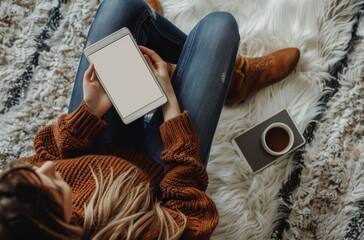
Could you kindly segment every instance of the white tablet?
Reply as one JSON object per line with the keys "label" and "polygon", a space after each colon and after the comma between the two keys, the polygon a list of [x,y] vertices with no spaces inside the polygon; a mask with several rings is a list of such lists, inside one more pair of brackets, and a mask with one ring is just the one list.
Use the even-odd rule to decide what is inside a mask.
{"label": "white tablet", "polygon": [[96,73],[99,79],[115,108],[119,114],[123,122],[127,124],[143,116],[158,107],[166,103],[167,99],[158,81],[150,68],[133,37],[130,31],[126,28],[123,28],[84,49],[84,53],[89,62],[94,64]]}

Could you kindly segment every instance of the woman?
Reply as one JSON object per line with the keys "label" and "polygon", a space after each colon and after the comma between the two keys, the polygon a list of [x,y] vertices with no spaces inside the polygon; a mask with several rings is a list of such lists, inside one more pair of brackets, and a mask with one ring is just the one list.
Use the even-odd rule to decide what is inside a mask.
{"label": "woman", "polygon": [[[95,75],[93,65],[89,65],[85,57],[81,59],[71,100],[69,114],[61,115],[56,124],[44,128],[36,135],[34,143],[35,155],[12,162],[0,177],[0,239],[192,239],[208,239],[218,222],[218,215],[215,204],[205,193],[208,181],[205,168],[211,144],[231,78],[239,41],[238,27],[234,18],[229,13],[213,13],[203,18],[187,36],[164,18],[157,14],[142,0],[104,0],[100,6],[88,34],[86,47],[125,26],[131,30],[148,62],[166,94],[169,101],[155,112],[149,122],[139,119],[128,125],[123,124]],[[287,76],[299,59],[288,59],[297,52],[285,56],[289,61],[279,63],[285,68]],[[171,82],[165,61],[177,64]],[[249,67],[248,71],[266,73],[272,70],[270,66],[263,71]],[[268,56],[276,67],[279,54]],[[261,60],[266,62],[267,58],[245,61],[248,65]],[[238,102],[248,97],[245,93],[233,101]],[[246,72],[239,72],[239,76],[250,75]],[[258,90],[256,86],[251,89],[254,94]],[[253,81],[245,78],[244,83]]]}

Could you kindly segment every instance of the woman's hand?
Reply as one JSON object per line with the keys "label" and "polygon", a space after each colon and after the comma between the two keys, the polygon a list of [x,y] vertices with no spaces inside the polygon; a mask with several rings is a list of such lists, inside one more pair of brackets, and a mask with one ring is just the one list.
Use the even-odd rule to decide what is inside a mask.
{"label": "woman's hand", "polygon": [[109,98],[101,84],[98,79],[97,76],[94,71],[94,66],[92,63],[87,70],[84,75],[83,82],[83,88],[84,100],[88,107],[91,113],[92,113],[100,118],[112,107],[112,104]]}
{"label": "woman's hand", "polygon": [[164,91],[168,99],[167,103],[162,106],[164,121],[165,121],[178,115],[181,113],[175,93],[171,83],[167,68],[167,63],[154,51],[143,46],[139,46],[140,49],[149,65]]}

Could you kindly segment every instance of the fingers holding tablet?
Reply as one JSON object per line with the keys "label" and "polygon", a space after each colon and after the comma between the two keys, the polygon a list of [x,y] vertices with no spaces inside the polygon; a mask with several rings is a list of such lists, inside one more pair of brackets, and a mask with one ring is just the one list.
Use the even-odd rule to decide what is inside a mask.
{"label": "fingers holding tablet", "polygon": [[143,46],[138,45],[145,58],[148,64],[157,78],[167,96],[168,100],[169,99],[174,95],[174,91],[169,76],[167,66],[167,64],[155,51]]}
{"label": "fingers holding tablet", "polygon": [[90,111],[94,114],[99,117],[101,117],[111,108],[112,104],[102,85],[100,83],[94,70],[94,65],[90,64],[89,68],[85,71],[83,82],[83,86],[84,100],[88,107]]}
{"label": "fingers holding tablet", "polygon": [[139,47],[141,51],[146,59],[149,65],[152,69],[155,75],[159,75],[161,77],[170,79],[169,78],[167,66],[167,63],[154,51],[150,49],[143,46],[139,45]]}

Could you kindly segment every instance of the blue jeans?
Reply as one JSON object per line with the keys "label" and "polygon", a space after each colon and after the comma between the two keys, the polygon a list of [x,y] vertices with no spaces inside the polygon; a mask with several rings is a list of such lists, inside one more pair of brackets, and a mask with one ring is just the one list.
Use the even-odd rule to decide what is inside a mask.
{"label": "blue jeans", "polygon": [[[213,138],[223,106],[231,76],[240,38],[236,21],[231,14],[224,12],[217,12],[209,14],[200,21],[187,36],[169,21],[155,12],[142,0],[104,0],[99,7],[89,30],[85,47],[124,27],[128,27],[139,45],[143,45],[154,50],[166,61],[177,65],[172,82],[181,110],[188,110],[193,126],[200,138],[200,157],[203,163],[207,164]],[[164,148],[160,136],[159,127],[163,122],[163,116],[160,108],[155,111],[148,124],[144,124],[143,117],[127,125],[123,124],[114,107],[102,117],[108,124],[96,138],[96,145],[119,145],[133,148],[147,155],[156,161],[163,165],[160,159],[161,153]],[[83,92],[82,87],[83,75],[89,65],[87,59],[82,55],[76,77],[70,104],[69,112],[73,111],[79,106],[83,99]]]}

